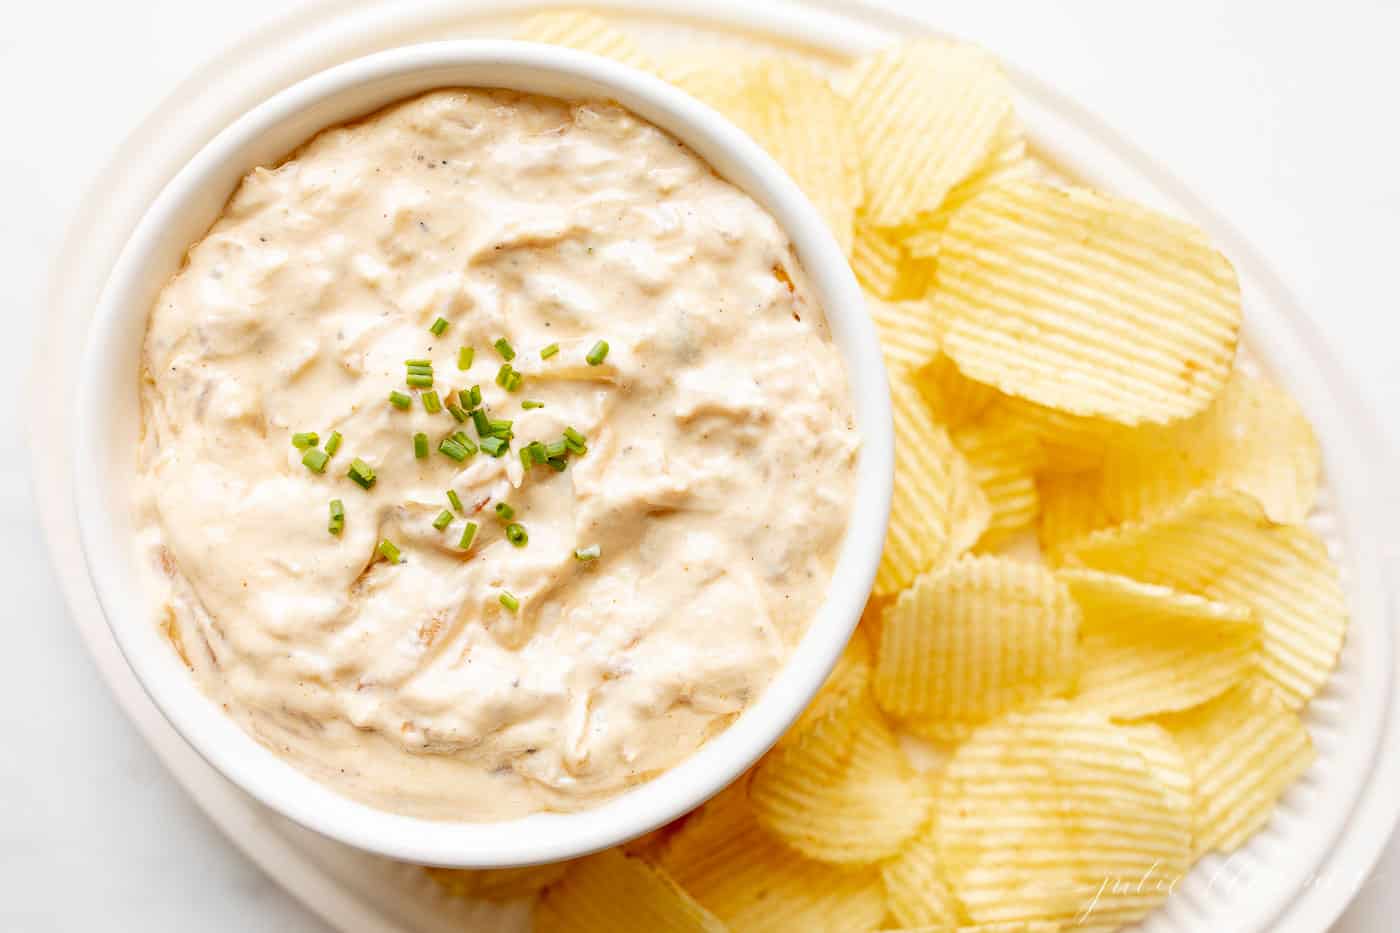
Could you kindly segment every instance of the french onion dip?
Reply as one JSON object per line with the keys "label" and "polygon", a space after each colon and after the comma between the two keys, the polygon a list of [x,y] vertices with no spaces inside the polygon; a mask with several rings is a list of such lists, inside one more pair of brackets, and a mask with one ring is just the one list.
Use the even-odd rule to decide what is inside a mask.
{"label": "french onion dip", "polygon": [[439,90],[320,134],[277,167],[252,170],[153,305],[145,342],[139,513],[164,611],[159,623],[204,690],[259,741],[319,781],[378,808],[437,819],[488,820],[589,807],[684,760],[762,694],[823,600],[848,519],[858,445],[842,361],[787,238],[768,214],[677,140],[617,106],[481,90]]}

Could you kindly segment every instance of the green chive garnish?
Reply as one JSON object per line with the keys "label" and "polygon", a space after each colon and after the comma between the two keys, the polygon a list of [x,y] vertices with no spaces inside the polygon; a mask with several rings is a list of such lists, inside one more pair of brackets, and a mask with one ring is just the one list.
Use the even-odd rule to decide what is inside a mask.
{"label": "green chive garnish", "polygon": [[347,473],[348,477],[366,490],[370,489],[376,481],[377,476],[373,468],[359,458],[355,458],[352,463]]}
{"label": "green chive garnish", "polygon": [[464,371],[470,369],[474,360],[474,348],[469,346],[464,346],[459,349],[457,361],[457,368]]}
{"label": "green chive garnish", "polygon": [[584,561],[590,561],[598,559],[601,553],[600,545],[594,544],[587,547],[575,549],[574,555],[577,560]]}
{"label": "green chive garnish", "polygon": [[495,341],[493,345],[501,357],[508,362],[514,359],[516,354],[509,342],[504,337]]}
{"label": "green chive garnish", "polygon": [[406,377],[406,384],[411,387],[418,388],[430,388],[433,384],[433,377],[431,373],[423,374],[410,372]]}
{"label": "green chive garnish", "polygon": [[522,449],[522,455],[528,455],[532,465],[541,465],[545,463],[548,458],[544,445],[538,441],[532,441]]}
{"label": "green chive garnish", "polygon": [[526,399],[528,400],[523,400],[521,406],[523,410],[530,410],[542,408],[544,407],[544,403],[540,401]]}
{"label": "green chive garnish", "polygon": [[450,436],[442,439],[437,450],[457,462],[463,462],[469,455],[468,450]]}
{"label": "green chive garnish", "polygon": [[429,443],[427,435],[422,432],[418,432],[413,435],[413,446],[415,458],[419,459],[423,459],[427,458],[429,451]]}
{"label": "green chive garnish", "polygon": [[329,504],[329,512],[328,531],[333,535],[340,535],[343,530],[345,520],[345,516],[343,504],[340,499],[332,499]]}
{"label": "green chive garnish", "polygon": [[445,318],[438,317],[429,328],[430,332],[437,336],[441,336],[448,329],[449,323]]}
{"label": "green chive garnish", "polygon": [[493,457],[499,457],[503,455],[509,447],[508,441],[499,437],[493,436],[488,436],[481,439],[479,446],[480,450]]}
{"label": "green chive garnish", "polygon": [[528,542],[528,535],[524,526],[518,523],[509,523],[505,529],[505,535],[512,545],[516,547],[524,547]]}
{"label": "green chive garnish", "polygon": [[412,400],[411,396],[396,390],[390,392],[389,397],[390,403],[400,410],[406,410],[410,408],[412,404]]}
{"label": "green chive garnish", "polygon": [[587,438],[571,426],[566,426],[563,431],[564,438],[567,443],[580,447],[586,444]]}
{"label": "green chive garnish", "polygon": [[454,519],[453,512],[446,510],[442,510],[432,523],[434,528],[439,531],[445,530],[451,523]]}
{"label": "green chive garnish", "polygon": [[463,401],[463,407],[470,409],[478,407],[482,404],[482,393],[479,385],[473,385],[468,391],[467,397]]}
{"label": "green chive garnish", "polygon": [[503,363],[496,376],[495,382],[509,392],[515,392],[523,383],[523,375],[512,368],[509,363]]}
{"label": "green chive garnish", "polygon": [[517,611],[519,607],[519,602],[517,598],[507,591],[502,590],[498,598],[500,603],[504,608],[513,613]]}
{"label": "green chive garnish", "polygon": [[466,413],[458,404],[449,402],[445,406],[454,419],[459,423],[464,423],[468,417]]}
{"label": "green chive garnish", "polygon": [[513,507],[503,501],[497,503],[495,507],[495,512],[498,517],[504,521],[508,521],[514,517],[515,513]]}
{"label": "green chive garnish", "polygon": [[343,440],[342,435],[337,431],[332,431],[324,446],[325,451],[328,456],[334,456],[340,447]]}
{"label": "green chive garnish", "polygon": [[609,353],[609,344],[604,340],[599,340],[595,344],[589,351],[585,358],[587,363],[592,366],[600,365]]}
{"label": "green chive garnish", "polygon": [[473,541],[478,529],[478,524],[474,522],[468,521],[465,526],[464,530],[459,541],[458,547],[463,550],[469,549]]}
{"label": "green chive garnish", "polygon": [[410,368],[425,368],[431,369],[433,364],[431,359],[410,359],[405,361],[405,365]]}
{"label": "green chive garnish", "polygon": [[456,491],[449,488],[446,492],[446,496],[451,506],[459,513],[464,513],[463,505]]}
{"label": "green chive garnish", "polygon": [[403,562],[400,549],[392,542],[386,538],[380,540],[377,547],[378,553],[390,562],[395,564]]}
{"label": "green chive garnish", "polygon": [[488,430],[490,434],[508,440],[514,437],[512,430],[513,421],[504,419],[500,420],[490,419],[488,422]]}
{"label": "green chive garnish", "polygon": [[292,435],[292,443],[294,447],[300,450],[305,450],[319,445],[319,435],[315,432],[299,432]]}
{"label": "green chive garnish", "polygon": [[541,359],[549,359],[558,353],[560,348],[558,343],[553,343],[546,346],[540,350],[540,355]]}
{"label": "green chive garnish", "polygon": [[550,458],[546,461],[549,466],[557,472],[564,472],[567,468],[567,460],[561,457],[559,458]]}
{"label": "green chive garnish", "polygon": [[309,469],[317,473],[323,473],[330,458],[322,449],[312,447],[306,450],[302,458],[302,463]]}
{"label": "green chive garnish", "polygon": [[552,459],[565,457],[568,451],[566,442],[562,439],[557,441],[551,442],[545,445],[545,450],[547,458]]}
{"label": "green chive garnish", "polygon": [[430,390],[422,393],[421,397],[425,410],[430,414],[434,414],[439,413],[442,409],[440,398],[438,394],[435,390]]}

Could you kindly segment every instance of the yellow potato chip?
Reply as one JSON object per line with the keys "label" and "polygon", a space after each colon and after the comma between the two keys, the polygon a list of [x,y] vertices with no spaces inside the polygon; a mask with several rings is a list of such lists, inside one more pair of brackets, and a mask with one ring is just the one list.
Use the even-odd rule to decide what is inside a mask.
{"label": "yellow potato chip", "polygon": [[1035,476],[1044,460],[1042,449],[1035,435],[1016,423],[993,417],[952,431],[952,441],[970,464],[973,477],[989,503],[991,517],[986,531],[978,543],[982,547],[993,546],[1017,531],[1032,525],[1040,508]]}
{"label": "yellow potato chip", "polygon": [[1114,445],[1131,443],[1131,437],[1137,430],[1099,418],[1078,416],[1010,396],[999,396],[993,409],[998,417],[1020,425],[1038,438],[1045,453],[1044,471],[1052,473],[1072,473],[1097,469]]}
{"label": "yellow potato chip", "polygon": [[534,933],[610,933],[622,929],[639,929],[672,933],[725,933],[726,925],[701,907],[662,871],[640,859],[627,856],[617,849],[610,849],[572,862],[563,880],[550,886],[535,905],[533,923]]}
{"label": "yellow potato chip", "polygon": [[1213,404],[1197,417],[1168,426],[1143,428],[1122,444],[1109,449],[1100,467],[1097,493],[1111,524],[1146,520],[1171,508],[1195,489],[1218,487],[1243,491],[1254,497],[1272,520],[1288,524],[1305,520],[1316,498],[1321,462],[1317,439],[1295,400],[1271,383],[1235,372]]}
{"label": "yellow potato chip", "polygon": [[851,255],[855,212],[863,197],[857,145],[849,130],[850,118],[848,101],[833,90],[828,80],[804,63],[790,58],[768,57],[742,61],[737,66],[732,59],[716,59],[711,67],[715,76],[693,71],[677,83],[715,108],[755,139],[788,173],[823,215],[844,253]]}
{"label": "yellow potato chip", "polygon": [[760,827],[748,805],[746,782],[738,782],[708,803],[680,829],[660,861],[661,867],[687,892],[737,933],[785,933],[792,930],[835,933],[876,928],[886,913],[883,885],[877,868],[850,868],[821,863],[796,854]]}
{"label": "yellow potato chip", "polygon": [[919,395],[900,372],[890,373],[895,439],[895,473],[891,514],[884,552],[875,585],[876,595],[888,595],[903,589],[915,576],[969,547],[979,537],[991,512],[981,492],[970,479],[971,473],[944,430],[934,419]]}
{"label": "yellow potato chip", "polygon": [[926,788],[905,759],[897,738],[864,690],[847,715],[852,720],[844,746],[830,741],[820,728],[812,728],[798,742],[775,748],[756,767],[749,785],[750,805],[759,824],[793,849],[812,859],[839,864],[868,864],[895,855],[925,821],[928,803]]}
{"label": "yellow potato chip", "polygon": [[1060,695],[1070,688],[1078,671],[1077,642],[1080,615],[1067,587],[1042,566],[987,555],[961,559],[940,570],[920,576],[886,611],[873,681],[875,696],[883,709],[900,718],[921,720],[936,735],[941,728],[950,735],[1047,696]]}
{"label": "yellow potato chip", "polygon": [[1193,778],[1195,809],[1193,844],[1197,855],[1213,850],[1229,854],[1266,823],[1279,799],[1311,763],[1315,755],[1308,734],[1297,714],[1286,709],[1272,685],[1258,682],[1243,684],[1202,706],[1159,720],[1177,742]]}
{"label": "yellow potato chip", "polygon": [[796,765],[811,764],[819,768],[822,762],[808,762],[813,755],[842,759],[848,756],[855,728],[860,716],[860,707],[867,698],[872,667],[870,647],[864,637],[852,637],[829,677],[797,720],[775,744],[774,752],[801,745],[810,748],[806,753],[796,753]]}
{"label": "yellow potato chip", "polygon": [[889,912],[896,923],[904,927],[940,927],[955,928],[964,919],[957,901],[948,887],[939,866],[936,843],[931,832],[926,830],[911,840],[898,856],[882,863],[881,870]]}
{"label": "yellow potato chip", "polygon": [[1155,722],[1142,721],[1128,724],[1118,724],[1137,750],[1166,795],[1168,804],[1189,823],[1195,820],[1194,784],[1191,771],[1186,762],[1181,746],[1163,726]]}
{"label": "yellow potato chip", "polygon": [[1166,422],[1191,416],[1204,409],[1220,392],[1234,360],[1241,315],[1238,281],[1230,264],[1195,228],[1133,204],[1081,189],[1061,189],[1031,181],[990,187],[962,206],[949,221],[939,250],[934,310],[944,329],[944,350],[965,374],[1015,396],[1069,413],[1129,424]]}
{"label": "yellow potato chip", "polygon": [[952,430],[975,421],[990,409],[1000,396],[995,389],[968,379],[946,355],[939,351],[922,364],[911,376],[913,383],[938,420]]}
{"label": "yellow potato chip", "polygon": [[1050,564],[1062,564],[1070,547],[1086,538],[1093,532],[1110,526],[1110,521],[1097,494],[1097,476],[1093,473],[1051,473],[1040,474],[1036,480],[1041,512],[1038,527],[1038,535],[1041,552]]}
{"label": "yellow potato chip", "polygon": [[1081,668],[1075,696],[1078,702],[1117,719],[1139,719],[1162,713],[1184,710],[1215,697],[1251,676],[1260,647],[1260,628],[1249,609],[1094,570],[1066,569],[1057,574],[1069,587],[1083,614],[1081,633]]}
{"label": "yellow potato chip", "polygon": [[854,223],[853,241],[850,260],[852,269],[860,283],[866,290],[877,297],[887,299],[896,292],[900,275],[903,250],[895,239],[886,232],[874,227],[858,215]]}
{"label": "yellow potato chip", "polygon": [[1155,766],[1144,757],[1136,730],[1122,729],[1095,712],[1053,701],[1034,711],[1011,714],[979,728],[954,752],[938,783],[934,832],[943,873],[969,916],[979,923],[1057,922],[1078,929],[1108,929],[1139,919],[1168,897],[1171,885],[1191,866],[1190,823],[1176,793],[1162,785]]}
{"label": "yellow potato chip", "polygon": [[1262,627],[1262,647],[1257,661],[1261,671],[1278,686],[1290,708],[1299,708],[1318,691],[1336,663],[1345,634],[1348,613],[1336,570],[1321,540],[1307,527],[1274,525],[1268,521],[1259,505],[1246,495],[1230,491],[1201,490],[1152,521],[1098,531],[1071,547],[1067,558],[1073,562],[1251,609]]}
{"label": "yellow potato chip", "polygon": [[861,147],[865,183],[867,219],[877,228],[907,226],[931,215],[942,205],[950,190],[967,179],[991,155],[1001,126],[1012,108],[1011,87],[994,58],[979,49],[930,38],[899,44],[855,62],[847,78],[854,130]]}
{"label": "yellow potato chip", "polygon": [[887,365],[892,369],[897,368],[906,371],[921,365],[938,352],[938,333],[929,302],[920,301],[887,302],[868,295],[866,303],[878,334]]}
{"label": "yellow potato chip", "polygon": [[476,898],[487,900],[506,900],[532,895],[561,878],[569,868],[570,862],[557,862],[548,864],[505,869],[475,870],[426,867],[425,872],[445,891],[453,896]]}
{"label": "yellow potato chip", "polygon": [[604,18],[584,10],[553,10],[533,15],[522,21],[515,34],[517,39],[563,46],[613,59],[644,71],[657,72],[656,63],[643,52],[633,37]]}

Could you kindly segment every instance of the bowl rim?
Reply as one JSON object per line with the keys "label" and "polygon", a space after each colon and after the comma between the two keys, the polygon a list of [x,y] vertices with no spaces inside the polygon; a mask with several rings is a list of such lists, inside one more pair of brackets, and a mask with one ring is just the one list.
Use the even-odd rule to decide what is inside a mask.
{"label": "bowl rim", "polygon": [[[359,849],[403,861],[455,867],[508,867],[577,857],[631,839],[688,812],[738,777],[772,745],[816,693],[856,627],[880,561],[893,486],[893,430],[885,367],[864,299],[843,254],[815,208],[771,157],[718,113],[656,77],[608,59],[560,47],[508,40],[465,39],[410,45],[350,60],[291,85],[242,115],[199,150],[152,201],[124,246],[98,302],[78,381],[76,451],[71,478],[86,569],[115,640],[143,688],[174,729],[215,769],[256,799],[302,826]],[[237,178],[264,159],[247,159],[249,145],[311,109],[339,106],[346,113],[319,124],[313,133],[434,87],[498,87],[577,98],[608,97],[676,136],[772,214],[791,241],[823,308],[844,365],[861,444],[847,532],[822,605],[770,686],[722,733],[665,773],[589,809],[566,813],[543,812],[496,822],[437,821],[395,814],[351,799],[308,776],[256,741],[209,699],[155,631],[154,614],[135,577],[121,568],[131,549],[120,541],[121,508],[113,508],[107,464],[112,456],[98,421],[116,393],[135,390],[134,380],[123,388],[122,330],[146,324],[150,302],[134,299],[149,286],[153,257],[170,249],[159,242],[165,229],[200,196],[209,197],[212,178],[238,164]],[[370,92],[384,97],[377,105],[348,102]]]}

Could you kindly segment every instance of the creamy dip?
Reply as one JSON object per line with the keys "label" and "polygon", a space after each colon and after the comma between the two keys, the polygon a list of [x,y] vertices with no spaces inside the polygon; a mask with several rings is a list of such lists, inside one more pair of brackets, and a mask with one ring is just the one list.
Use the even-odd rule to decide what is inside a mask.
{"label": "creamy dip", "polygon": [[[170,640],[205,691],[258,740],[313,777],[378,808],[439,819],[493,819],[591,806],[682,761],[762,694],[824,598],[851,504],[857,444],[843,365],[788,240],[771,217],[677,140],[616,106],[479,90],[443,90],[320,134],[277,167],[253,170],[155,302],[146,338],[139,504]],[[405,378],[407,359],[430,359],[440,400],[479,384],[489,418],[513,421],[509,452],[454,461],[437,448],[456,429],[480,443],[472,422],[429,411]],[[525,470],[518,451],[532,441],[556,443],[567,426],[586,437],[587,453]],[[344,438],[322,474],[305,466],[292,434],[316,431],[322,450],[332,430]],[[512,393],[497,385],[500,337],[509,341],[523,384]],[[506,501],[529,539],[516,547],[494,507]],[[346,477],[356,457],[378,477],[367,491]],[[330,500],[344,503],[343,531],[328,530]],[[600,338],[610,350],[598,366],[585,359]],[[467,520],[480,525],[471,547],[458,547]],[[415,457],[414,433],[430,438],[427,458]],[[403,555],[392,563],[377,548],[385,538]],[[475,349],[470,369],[458,370],[459,348]],[[408,411],[388,402],[392,390],[412,397]],[[454,512],[445,531],[433,526],[443,509]]]}

